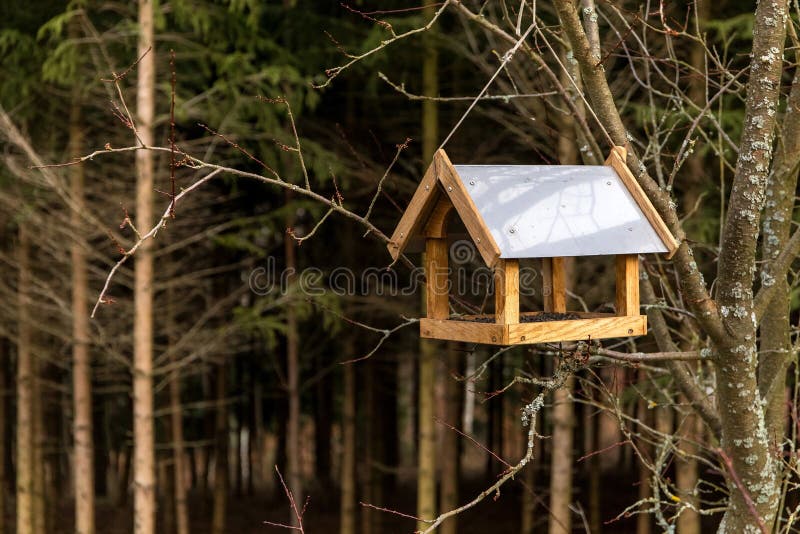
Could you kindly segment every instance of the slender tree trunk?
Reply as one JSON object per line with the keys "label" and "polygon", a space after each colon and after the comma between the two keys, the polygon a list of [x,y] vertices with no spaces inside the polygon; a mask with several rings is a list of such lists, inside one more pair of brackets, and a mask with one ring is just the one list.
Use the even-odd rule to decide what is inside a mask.
{"label": "slender tree trunk", "polygon": [[235,425],[232,433],[233,441],[233,450],[231,456],[233,463],[232,467],[234,494],[237,497],[241,497],[243,492],[243,474],[241,458],[242,448],[242,421],[238,416],[239,406],[238,401],[234,411],[235,415],[234,420]]}
{"label": "slender tree trunk", "polygon": [[[703,430],[702,420],[694,412],[690,412],[684,419],[680,425],[679,434],[682,439],[679,445],[679,449],[683,454],[676,456],[676,484],[679,491],[679,498],[696,506],[700,504],[696,491],[699,478],[697,456],[699,449],[696,443],[700,440]],[[677,534],[701,534],[701,516],[693,510],[685,508],[677,520]],[[681,404],[689,404],[685,398],[681,396]]]}
{"label": "slender tree trunk", "polygon": [[[144,242],[135,255],[133,361],[133,412],[134,458],[133,462],[134,484],[134,534],[154,534],[156,517],[156,483],[153,382],[153,264],[152,239]],[[155,97],[154,0],[139,0],[139,28],[138,49],[139,57],[143,56],[137,67],[137,130],[142,143],[147,146],[153,146],[153,128]],[[137,191],[136,198],[136,226],[140,234],[147,232],[153,225],[153,153],[148,150],[138,150],[136,154]]]}
{"label": "slender tree trunk", "polygon": [[[343,452],[341,463],[341,479],[340,534],[355,534],[357,513],[356,504],[356,372],[354,364],[344,365],[344,399],[342,419],[342,430]],[[348,350],[346,354],[348,357],[353,350]],[[352,347],[352,340],[347,344]]]}
{"label": "slender tree trunk", "polygon": [[[95,534],[94,444],[93,437],[90,343],[87,266],[84,237],[84,227],[81,217],[84,206],[84,165],[69,166],[70,178],[70,192],[74,207],[71,214],[72,232],[76,235],[71,245],[72,291],[73,377],[73,411],[75,522],[76,534]],[[69,131],[71,159],[77,159],[83,152],[83,141],[80,100],[76,90],[71,107]]]}
{"label": "slender tree trunk", "polygon": [[228,455],[228,428],[226,396],[227,388],[226,366],[223,362],[216,368],[216,397],[215,420],[215,450],[213,498],[212,534],[223,534],[227,532],[226,526],[227,510],[227,497],[229,484]]}
{"label": "slender tree trunk", "polygon": [[32,364],[33,373],[32,380],[33,402],[33,503],[33,534],[44,534],[46,527],[45,523],[47,510],[46,511],[44,473],[44,451],[46,430],[44,424],[43,415],[44,405],[42,397],[43,393],[42,386],[42,361],[34,356]]}
{"label": "slender tree trunk", "polygon": [[[590,532],[594,534],[600,534],[602,528],[601,511],[601,470],[599,454],[593,454],[588,460],[589,464],[588,466],[589,506],[589,516]],[[590,434],[589,439],[589,446],[586,454],[596,453],[599,449],[600,445],[599,420],[600,414],[590,417],[591,421],[587,430]]]}
{"label": "slender tree trunk", "polygon": [[[638,496],[640,502],[652,497],[651,479],[650,481],[651,472],[643,462],[637,461],[639,477],[639,491]],[[643,428],[650,425],[650,420],[651,410],[648,408],[646,398],[640,397],[636,405],[637,415],[637,424],[641,427],[640,434],[643,435],[647,431]],[[650,534],[651,530],[651,515],[646,513],[642,513],[637,515],[637,525],[636,530],[637,534]],[[648,442],[643,439],[637,444],[644,457],[652,458],[651,448]],[[641,386],[646,389],[647,371],[640,369],[638,373]]]}
{"label": "slender tree trunk", "polygon": [[131,452],[128,447],[123,444],[119,454],[120,458],[119,475],[117,493],[117,500],[115,504],[119,508],[123,508],[127,505],[129,488],[130,476],[132,461]]}
{"label": "slender tree trunk", "polygon": [[549,534],[556,534],[570,533],[572,529],[572,514],[570,507],[572,500],[572,470],[573,458],[572,454],[574,427],[574,406],[570,396],[574,383],[574,379],[571,375],[566,381],[563,388],[557,389],[554,393],[554,407],[552,412],[553,430],[550,478],[550,499]]}
{"label": "slender tree trunk", "polygon": [[17,441],[16,445],[17,469],[16,481],[17,485],[16,508],[17,534],[34,534],[33,501],[34,423],[33,404],[33,366],[30,301],[31,282],[30,261],[30,236],[24,220],[19,224],[18,249],[18,264],[19,268],[18,295],[17,384]]}
{"label": "slender tree trunk", "polygon": [[[364,394],[362,418],[364,422],[362,426],[362,435],[365,436],[361,464],[361,494],[364,501],[377,504],[376,478],[374,469],[375,457],[375,446],[374,441],[376,433],[374,431],[376,413],[375,406],[375,370],[374,361],[370,361],[363,371],[364,381],[362,388]],[[361,507],[361,534],[373,534],[374,515],[373,510],[368,507]]]}
{"label": "slender tree trunk", "polygon": [[[416,516],[422,519],[431,519],[435,517],[436,509],[436,437],[434,417],[435,413],[435,346],[433,341],[420,340],[420,349],[418,395],[418,430],[417,499]],[[438,111],[436,102],[432,100],[424,100],[422,106],[422,145],[424,166],[432,160],[438,141]],[[438,56],[433,33],[429,31],[424,34],[424,53],[422,78],[423,92],[426,96],[436,96],[438,92]],[[429,5],[424,10],[424,17],[431,17],[435,10],[435,5]],[[426,523],[418,521],[417,530],[425,530]]]}
{"label": "slender tree trunk", "polygon": [[[178,353],[172,352],[172,363],[174,367],[170,374],[169,393],[170,399],[171,427],[173,451],[174,498],[177,534],[189,534],[189,519],[187,497],[185,481],[186,473],[186,462],[183,427],[183,413],[181,399],[181,372],[178,364],[179,360]],[[176,331],[173,289],[170,285],[167,302],[168,330],[170,338],[170,349],[175,345],[174,335]]]}
{"label": "slender tree trunk", "polygon": [[7,467],[5,459],[9,448],[7,441],[8,435],[7,430],[8,426],[7,397],[8,392],[7,365],[9,357],[9,347],[6,338],[0,338],[0,534],[5,534],[9,531],[6,520],[6,514],[8,507],[8,486]]}
{"label": "slender tree trunk", "polygon": [[[331,469],[331,439],[333,412],[332,414],[333,399],[332,382],[330,378],[324,377],[317,382],[314,389],[314,399],[316,407],[314,414],[314,423],[315,471],[319,486],[325,496],[330,495],[333,485]],[[325,354],[320,352],[317,362],[318,368],[323,368],[325,364]]]}
{"label": "slender tree trunk", "polygon": [[176,527],[175,523],[174,504],[174,489],[173,485],[174,479],[174,474],[170,472],[170,463],[168,457],[164,456],[157,461],[158,476],[158,480],[162,481],[158,486],[158,500],[162,503],[161,510],[160,528],[167,533],[174,533]]}
{"label": "slender tree trunk", "polygon": [[[287,347],[287,389],[289,409],[287,424],[286,441],[288,487],[292,494],[296,503],[304,503],[301,467],[301,444],[300,440],[301,424],[300,373],[298,328],[294,306],[290,305],[287,309],[286,341]],[[293,238],[287,234],[285,240],[286,269],[289,274],[287,280],[290,291],[295,291],[293,285],[296,279],[296,244]],[[287,218],[286,224],[287,228],[292,228],[294,224],[294,216],[290,214]],[[294,527],[300,525],[295,513],[291,512],[291,523]],[[290,193],[287,189],[286,204],[288,208],[292,198]]]}
{"label": "slender tree trunk", "polygon": [[[549,534],[569,533],[572,529],[572,512],[570,508],[572,502],[573,454],[574,429],[575,425],[574,403],[571,396],[574,385],[574,377],[570,376],[562,387],[554,391],[553,431],[550,479],[550,501]],[[559,117],[560,135],[558,139],[558,155],[560,163],[565,165],[578,163],[578,152],[573,134],[575,130],[574,119],[570,116],[566,115]],[[580,79],[577,73],[577,69],[573,67],[574,73],[563,72],[561,77],[565,86],[573,86],[568,78],[572,77],[575,84],[580,84]],[[565,262],[565,279],[571,279],[570,273],[573,268],[573,262]],[[551,311],[557,312],[566,310],[552,309],[553,302],[550,302]]]}
{"label": "slender tree trunk", "polygon": [[[458,490],[460,469],[459,436],[457,432],[445,426],[442,441],[442,448],[440,456],[442,460],[440,508],[444,513],[457,508],[459,495]],[[461,374],[460,355],[456,350],[453,343],[448,343],[445,373],[443,373],[444,387],[445,421],[456,428],[460,427],[461,405],[460,401],[461,385],[450,373]],[[458,530],[458,521],[457,516],[444,521],[440,529],[442,534],[456,534]]]}

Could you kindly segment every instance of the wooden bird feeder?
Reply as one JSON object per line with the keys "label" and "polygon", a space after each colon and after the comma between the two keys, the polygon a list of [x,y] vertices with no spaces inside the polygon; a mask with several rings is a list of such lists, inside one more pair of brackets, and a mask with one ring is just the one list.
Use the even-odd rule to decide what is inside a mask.
{"label": "wooden bird feeder", "polygon": [[[647,334],[647,317],[639,312],[639,253],[664,253],[670,258],[679,245],[625,164],[626,150],[616,146],[603,166],[535,165],[453,165],[443,149],[438,151],[395,230],[388,246],[392,258],[397,259],[413,240],[424,239],[427,304],[427,316],[420,321],[421,337],[501,345],[509,345],[636,336]],[[495,314],[450,317],[448,286],[448,218],[454,211],[460,219],[486,265],[494,272]],[[616,313],[566,312],[564,257],[614,255],[616,259]],[[519,312],[519,259],[542,258],[544,311]],[[558,319],[542,321],[533,317],[548,311],[545,317]]]}

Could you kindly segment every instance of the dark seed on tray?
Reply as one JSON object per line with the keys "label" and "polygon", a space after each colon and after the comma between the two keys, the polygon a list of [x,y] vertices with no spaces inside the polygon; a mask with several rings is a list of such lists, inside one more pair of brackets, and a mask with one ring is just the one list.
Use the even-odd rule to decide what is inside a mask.
{"label": "dark seed on tray", "polygon": [[[581,317],[575,313],[565,313],[543,312],[538,314],[528,315],[520,315],[520,322],[523,323],[555,321],[570,320],[577,320]],[[479,317],[477,318],[460,318],[456,320],[483,323],[493,323],[496,321],[491,317]]]}

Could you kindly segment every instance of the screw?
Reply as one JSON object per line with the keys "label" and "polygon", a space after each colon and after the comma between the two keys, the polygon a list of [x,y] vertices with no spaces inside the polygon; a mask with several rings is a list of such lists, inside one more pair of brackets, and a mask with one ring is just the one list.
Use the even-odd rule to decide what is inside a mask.
{"label": "screw", "polygon": [[452,191],[452,186],[448,186],[448,191]]}
{"label": "screw", "polygon": [[515,227],[514,229],[513,227],[509,229],[509,233],[514,234],[515,232]]}
{"label": "screw", "polygon": [[492,336],[491,338],[492,342],[496,342],[497,339],[496,336]]}
{"label": "screw", "polygon": [[404,233],[400,233],[400,237],[404,237]]}
{"label": "screw", "polygon": [[524,336],[521,336],[520,340],[523,341],[527,340],[526,339],[526,336],[522,335]]}
{"label": "screw", "polygon": [[426,191],[430,189],[430,186],[428,185],[426,185],[425,188]]}
{"label": "screw", "polygon": [[607,180],[606,185],[611,186],[612,184],[612,182],[611,181],[608,181]]}
{"label": "screw", "polygon": [[633,329],[628,329],[628,334],[633,334]]}
{"label": "screw", "polygon": [[478,237],[476,240],[477,243],[480,243],[481,241],[480,237],[479,239]]}

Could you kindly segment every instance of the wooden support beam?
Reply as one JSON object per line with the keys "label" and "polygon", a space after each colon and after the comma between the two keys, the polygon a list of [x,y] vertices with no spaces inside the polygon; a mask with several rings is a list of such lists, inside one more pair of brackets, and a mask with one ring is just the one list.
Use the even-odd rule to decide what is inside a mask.
{"label": "wooden support beam", "polygon": [[468,232],[474,241],[479,252],[487,267],[494,268],[500,257],[500,250],[480,213],[458,174],[444,150],[439,149],[433,161],[436,168],[436,174],[445,192],[452,202],[455,209]]}
{"label": "wooden support beam", "polygon": [[515,324],[519,322],[519,261],[515,259],[498,260],[494,272],[495,298],[495,322],[498,324]]}
{"label": "wooden support beam", "polygon": [[447,319],[449,315],[449,280],[448,247],[446,238],[426,238],[425,268],[426,278],[426,317],[433,319]]}
{"label": "wooden support beam", "polygon": [[566,299],[565,260],[562,256],[554,258],[542,258],[543,293],[544,299],[544,310],[548,312],[566,313]]}
{"label": "wooden support beam", "polygon": [[640,300],[639,293],[639,262],[638,255],[633,254],[629,255],[616,255],[616,312],[618,316],[628,316],[639,315]]}
{"label": "wooden support beam", "polygon": [[447,195],[441,193],[438,199],[428,218],[427,222],[422,231],[422,235],[426,237],[439,238],[443,238],[447,237],[447,227],[450,213],[453,209],[453,204]]}

